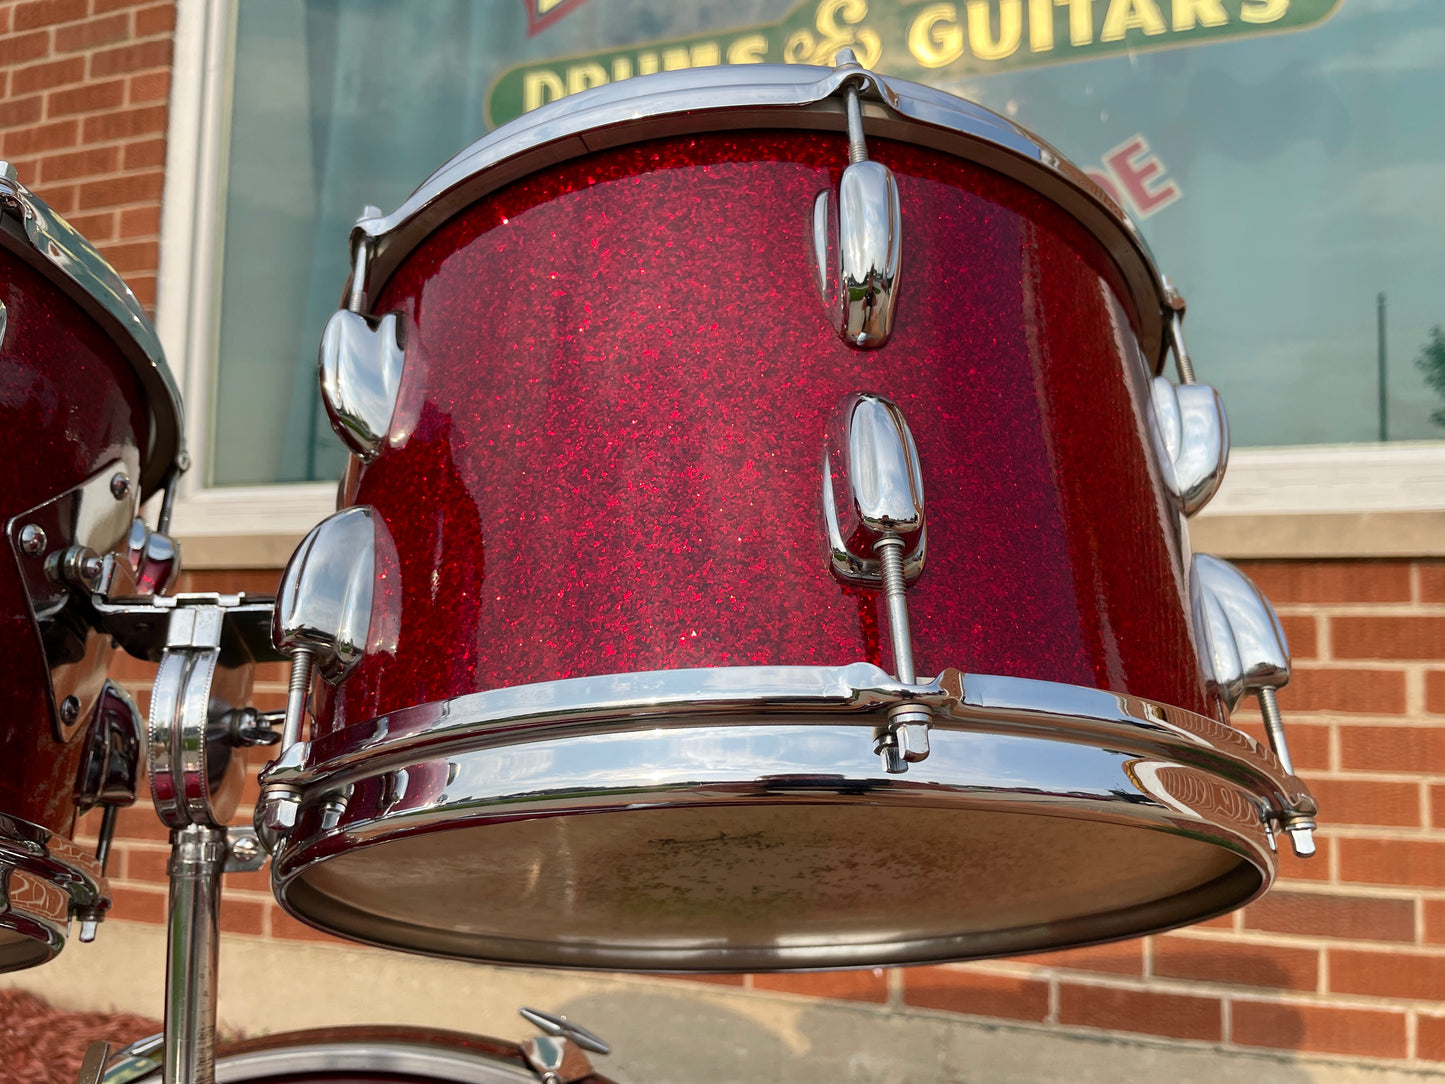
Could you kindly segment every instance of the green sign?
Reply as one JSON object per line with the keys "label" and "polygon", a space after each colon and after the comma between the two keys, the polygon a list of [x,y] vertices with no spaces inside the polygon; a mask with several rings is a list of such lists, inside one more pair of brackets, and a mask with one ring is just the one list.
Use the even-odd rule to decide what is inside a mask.
{"label": "green sign", "polygon": [[838,49],[851,46],[865,67],[926,82],[1157,48],[1169,48],[1308,26],[1321,22],[1335,10],[1341,0],[948,0],[905,3],[885,0],[805,0],[778,23],[516,66],[503,71],[492,85],[487,102],[488,120],[494,127],[550,101],[589,88],[653,72],[722,64],[789,63],[831,65]]}

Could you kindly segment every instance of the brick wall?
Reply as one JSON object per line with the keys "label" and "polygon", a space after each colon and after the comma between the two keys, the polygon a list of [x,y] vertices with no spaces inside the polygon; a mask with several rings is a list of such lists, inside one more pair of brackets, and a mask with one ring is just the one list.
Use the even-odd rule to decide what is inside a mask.
{"label": "brick wall", "polygon": [[22,181],[89,238],[125,278],[143,305],[154,308],[174,20],[174,0],[24,0],[0,5],[0,156],[15,166]]}
{"label": "brick wall", "polygon": [[[1281,696],[1296,763],[1322,802],[1320,856],[1307,863],[1284,857],[1282,881],[1265,899],[1239,913],[1177,933],[1096,948],[979,964],[790,976],[730,976],[709,980],[753,990],[875,1003],[900,1011],[993,1017],[1058,1029],[1100,1029],[1208,1043],[1402,1061],[1445,1062],[1445,563],[1393,561],[1259,562],[1246,567],[1280,609],[1297,660],[1295,679]],[[134,0],[25,0],[0,3],[0,155],[15,163],[23,180],[87,235],[121,269],[144,305],[154,306],[174,4]],[[166,835],[145,804],[124,812],[111,866],[116,918],[158,924],[165,909]],[[259,938],[328,940],[279,912],[263,874],[227,875],[222,925],[231,934]],[[277,573],[187,573],[182,590],[272,590]],[[285,668],[266,665],[257,676],[257,704],[279,709],[284,701]],[[146,708],[151,668],[123,659],[116,670]],[[1236,721],[1259,736],[1258,719],[1242,713]],[[89,842],[95,829],[92,815],[80,833]],[[255,800],[254,778],[243,801]]]}

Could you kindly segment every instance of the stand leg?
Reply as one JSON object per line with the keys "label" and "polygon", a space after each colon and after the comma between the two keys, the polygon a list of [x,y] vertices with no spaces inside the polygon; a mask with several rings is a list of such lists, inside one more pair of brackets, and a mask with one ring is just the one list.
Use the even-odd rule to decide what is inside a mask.
{"label": "stand leg", "polygon": [[227,857],[227,837],[225,829],[193,825],[172,831],[172,854],[169,866],[170,879],[163,1084],[214,1084],[215,1037],[219,938],[220,877]]}

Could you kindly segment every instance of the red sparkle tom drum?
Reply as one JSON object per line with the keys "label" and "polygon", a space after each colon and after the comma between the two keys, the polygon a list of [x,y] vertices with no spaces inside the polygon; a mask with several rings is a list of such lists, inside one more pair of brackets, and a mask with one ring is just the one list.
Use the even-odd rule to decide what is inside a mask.
{"label": "red sparkle tom drum", "polygon": [[98,862],[70,842],[77,812],[97,802],[122,802],[115,786],[132,789],[139,760],[140,719],[126,694],[105,679],[112,641],[96,629],[88,602],[90,593],[129,573],[128,543],[139,504],[159,487],[180,456],[180,404],[154,332],[136,298],[94,249],[0,163],[0,427],[7,435],[7,462],[0,490],[0,518],[7,536],[6,556],[0,563],[0,702],[0,903],[0,971],[48,961],[63,946],[72,917],[93,924],[110,904]]}
{"label": "red sparkle tom drum", "polygon": [[264,776],[278,844],[272,877],[284,908],[316,926],[363,941],[451,957],[585,967],[726,971],[896,964],[1023,952],[1137,935],[1214,915],[1254,898],[1275,876],[1271,818],[1298,785],[1273,756],[1235,729],[1203,667],[1191,611],[1186,532],[1151,434],[1152,383],[1165,355],[1167,293],[1142,243],[1118,208],[1052,150],[1009,122],[948,94],[844,66],[711,68],[618,83],[545,107],[489,135],[439,170],[393,215],[363,219],[352,234],[357,273],[322,346],[322,387],[337,430],[356,454],[338,512],[301,545],[278,598],[277,636],[319,674],[310,742],[292,745]]}

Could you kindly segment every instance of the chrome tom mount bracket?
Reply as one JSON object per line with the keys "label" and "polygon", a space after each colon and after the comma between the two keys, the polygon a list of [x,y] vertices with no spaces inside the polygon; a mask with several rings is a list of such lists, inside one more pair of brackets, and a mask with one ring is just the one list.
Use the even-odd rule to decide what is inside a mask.
{"label": "chrome tom mount bracket", "polygon": [[[907,586],[921,575],[927,547],[922,474],[916,445],[900,408],[885,397],[869,393],[857,393],[844,397],[829,428],[823,454],[823,511],[832,573],[843,582],[882,588],[887,604],[890,640],[898,682],[910,686],[917,685],[906,596]],[[905,773],[908,764],[928,757],[932,708],[922,701],[908,700],[889,708],[887,726],[876,735],[876,748],[888,773]]]}
{"label": "chrome tom mount bracket", "polygon": [[523,1057],[543,1084],[572,1084],[591,1075],[595,1071],[586,1052],[608,1055],[611,1051],[611,1045],[587,1029],[562,1016],[524,1007],[518,1010],[522,1017],[543,1031],[545,1035],[527,1040],[521,1046]]}
{"label": "chrome tom mount bracket", "polygon": [[860,65],[851,49],[842,49],[836,55],[836,71],[847,76],[836,91],[843,96],[849,144],[849,164],[844,170],[836,192],[827,189],[814,199],[812,235],[819,286],[836,332],[850,346],[867,349],[882,347],[891,335],[901,262],[901,206],[895,177],[888,167],[868,157],[859,88],[876,87],[871,73]]}

